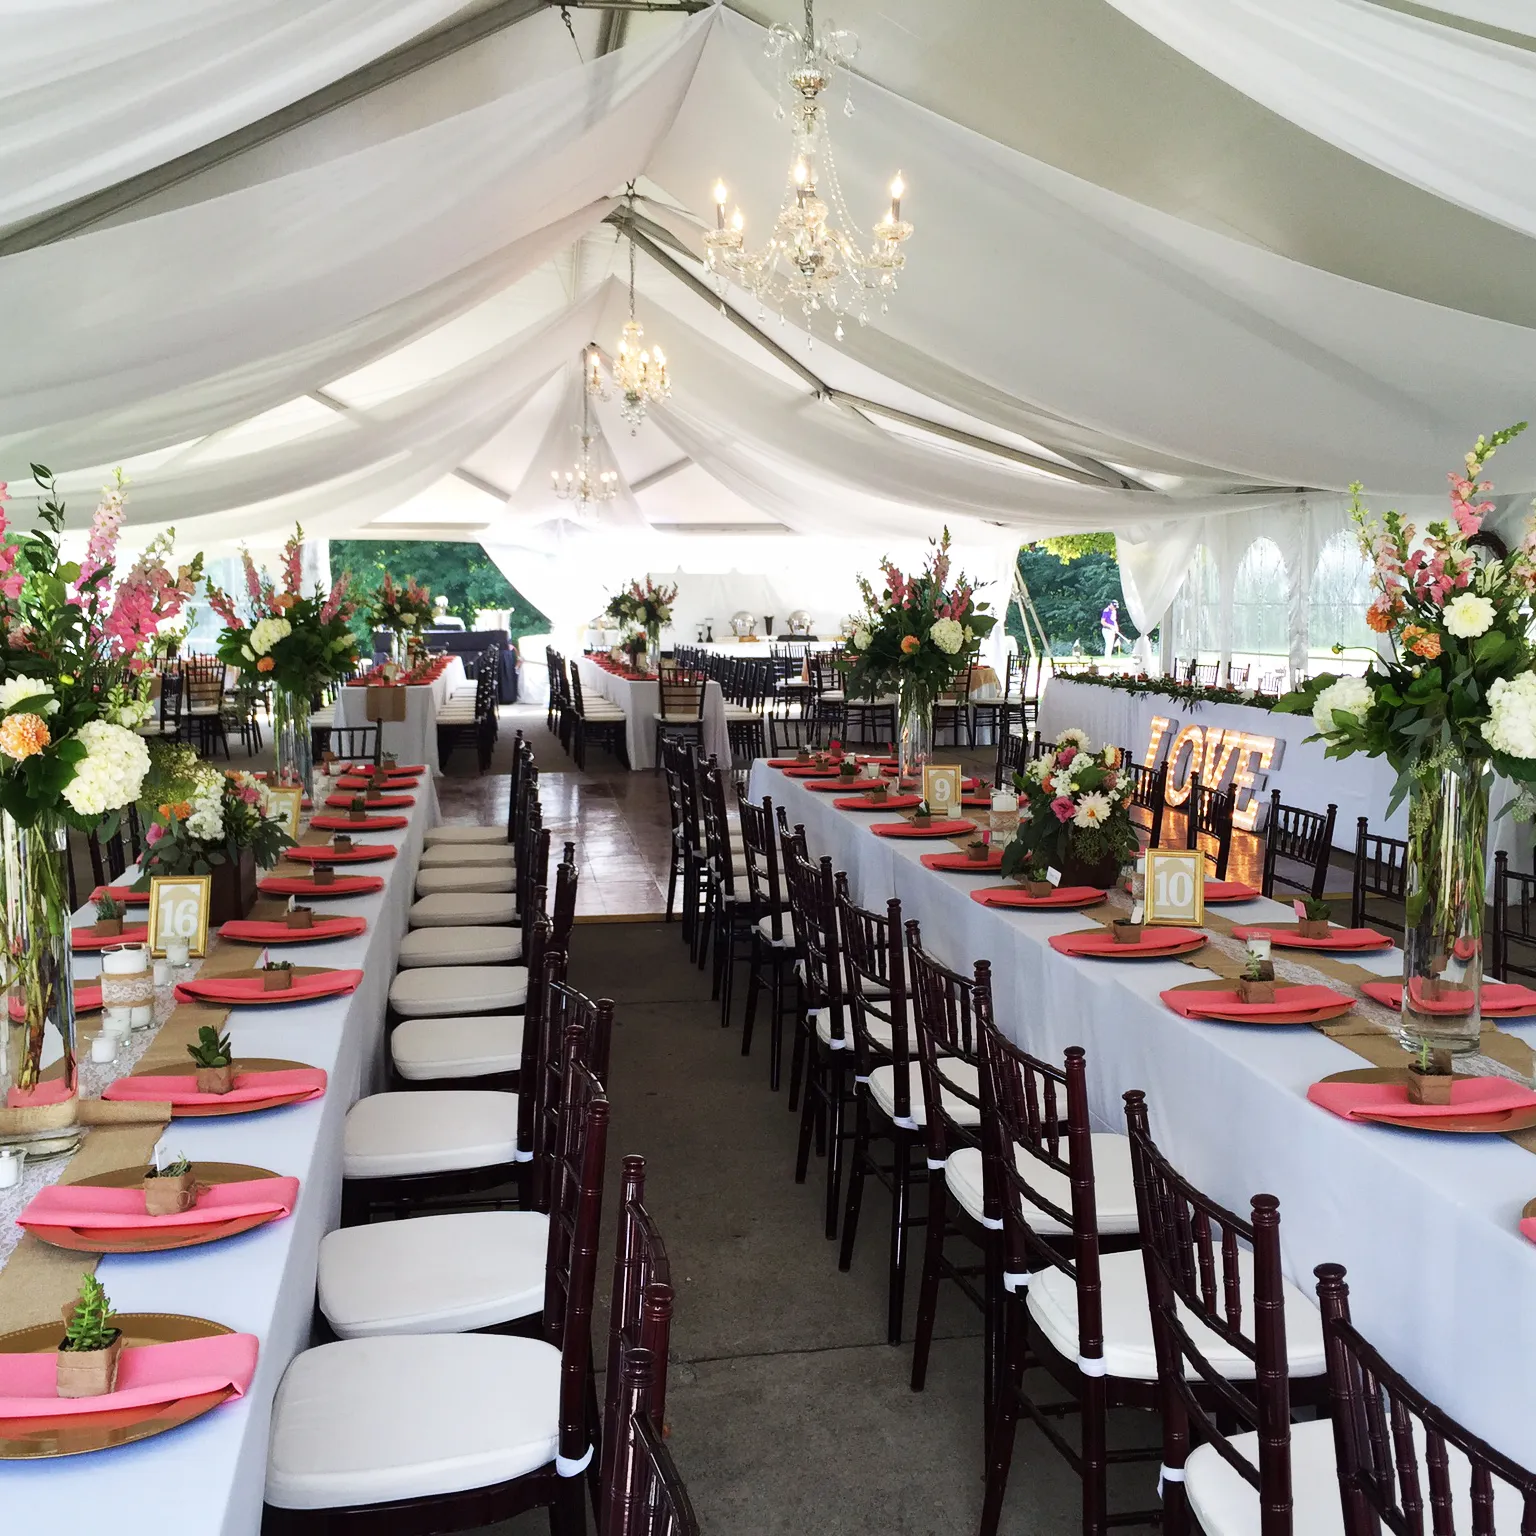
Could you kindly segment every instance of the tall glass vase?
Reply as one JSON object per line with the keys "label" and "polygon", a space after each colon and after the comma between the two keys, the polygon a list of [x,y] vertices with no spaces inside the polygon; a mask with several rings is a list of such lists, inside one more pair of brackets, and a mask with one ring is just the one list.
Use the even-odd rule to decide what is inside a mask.
{"label": "tall glass vase", "polygon": [[928,693],[903,682],[898,695],[898,754],[901,777],[921,777],[922,769],[933,760],[933,719],[934,701]]}
{"label": "tall glass vase", "polygon": [[313,798],[313,767],[310,719],[311,711],[311,694],[307,689],[302,692],[280,688],[274,691],[273,708],[274,747],[278,783],[302,786],[306,796]]}
{"label": "tall glass vase", "polygon": [[64,823],[50,814],[27,828],[0,812],[0,940],[3,944],[6,1013],[0,1053],[0,1143],[23,1143],[33,1157],[72,1151],[83,1133],[75,1124],[78,1092],[69,934],[68,857]]}
{"label": "tall glass vase", "polygon": [[646,651],[646,669],[652,676],[659,676],[661,659],[660,626],[649,628],[645,631]]}
{"label": "tall glass vase", "polygon": [[1409,830],[1406,875],[1406,931],[1401,1021],[1405,1046],[1416,1053],[1423,1048],[1455,1053],[1475,1050],[1480,1036],[1486,853],[1491,772],[1486,762],[1461,757],[1413,784],[1409,800]]}
{"label": "tall glass vase", "polygon": [[397,628],[390,631],[390,660],[403,669],[408,666],[408,634],[402,629]]}

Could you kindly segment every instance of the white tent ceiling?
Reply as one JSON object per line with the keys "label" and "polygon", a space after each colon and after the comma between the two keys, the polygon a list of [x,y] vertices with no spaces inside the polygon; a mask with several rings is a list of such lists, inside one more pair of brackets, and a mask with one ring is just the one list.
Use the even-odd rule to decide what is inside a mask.
{"label": "white tent ceiling", "polygon": [[[898,165],[909,180],[910,264],[888,313],[813,340],[733,291],[727,301],[788,354],[776,359],[693,286],[712,182],[724,175],[759,239],[770,224],[790,155],[762,25],[801,20],[802,0],[748,0],[686,16],[577,5],[569,20],[539,0],[244,5],[239,46],[207,48],[206,9],[181,0],[140,0],[109,71],[70,36],[100,0],[0,15],[0,45],[55,91],[0,87],[0,123],[27,125],[27,157],[0,156],[1,473],[17,484],[40,458],[83,500],[108,465],[125,460],[141,532],[173,520],[199,546],[273,537],[295,518],[330,534],[467,538],[562,565],[603,546],[800,534],[912,539],[950,521],[975,547],[1055,530],[1116,528],[1128,550],[1168,548],[1158,530],[1261,504],[1288,518],[1332,504],[1352,477],[1401,496],[1435,495],[1472,434],[1527,414],[1536,364],[1536,259],[1526,147],[1536,145],[1536,55],[1517,0],[1466,0],[1425,9],[1378,0],[1308,0],[1263,33],[1240,25],[1257,0],[843,0],[834,19],[860,35],[852,115],[831,114],[840,177],[855,215],[872,218]],[[638,259],[639,316],[673,361],[674,397],[633,435],[611,402],[595,406],[602,439],[627,488],[618,513],[575,527],[547,484],[574,452],[575,356],[584,340],[614,345],[628,255],[606,217],[633,177],[651,244]],[[1500,458],[1501,490],[1536,484],[1536,443]],[[1355,74],[1333,96],[1320,62],[1342,36]],[[106,152],[82,154],[112,113],[126,125]]]}

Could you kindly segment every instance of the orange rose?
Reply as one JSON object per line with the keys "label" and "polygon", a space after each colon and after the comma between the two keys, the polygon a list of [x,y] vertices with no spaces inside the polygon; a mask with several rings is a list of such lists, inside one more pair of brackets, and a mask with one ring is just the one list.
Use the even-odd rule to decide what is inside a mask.
{"label": "orange rose", "polygon": [[1380,633],[1388,633],[1392,626],[1392,619],[1390,613],[1373,605],[1368,610],[1366,616],[1366,623],[1371,630]]}
{"label": "orange rose", "polygon": [[1409,626],[1404,632],[1403,639],[1408,649],[1414,654],[1426,660],[1436,659],[1442,652],[1442,643],[1438,634],[1418,626]]}
{"label": "orange rose", "polygon": [[917,652],[921,645],[921,638],[915,635],[907,635],[901,642],[901,649],[904,654],[912,654]]}
{"label": "orange rose", "polygon": [[7,717],[0,725],[0,751],[18,762],[43,751],[51,741],[50,733],[42,717],[32,713],[21,713]]}
{"label": "orange rose", "polygon": [[288,611],[298,600],[294,594],[286,593],[274,597],[275,605],[284,612]]}
{"label": "orange rose", "polygon": [[256,664],[256,671],[263,673],[267,673],[275,670],[275,659],[268,655],[260,657]]}

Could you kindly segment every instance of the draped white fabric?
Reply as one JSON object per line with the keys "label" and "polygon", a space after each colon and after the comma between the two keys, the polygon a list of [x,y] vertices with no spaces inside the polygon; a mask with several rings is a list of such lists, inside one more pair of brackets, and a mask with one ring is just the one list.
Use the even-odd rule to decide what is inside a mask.
{"label": "draped white fabric", "polygon": [[[1312,269],[1117,196],[986,139],[862,81],[856,114],[834,124],[840,181],[868,218],[893,167],[902,167],[917,229],[891,310],[849,330],[844,346],[857,357],[873,332],[906,347],[902,382],[928,393],[927,358],[1043,416],[1070,422],[1077,444],[1112,461],[1139,464],[1141,450],[1267,484],[1343,489],[1355,477],[1385,491],[1432,488],[1463,453],[1470,424],[1505,422],[1528,415],[1528,380],[1536,374],[1536,335],[1524,328],[1454,312]],[[743,204],[749,238],[765,239],[784,172],[787,139],[773,112],[774,65],[762,57],[762,30],[728,13],[709,39],[688,98],[650,165],[650,176],[679,199],[704,209],[715,177],[728,170],[732,197]],[[1536,445],[1519,445],[1499,462],[1510,483],[1536,483]]]}
{"label": "draped white fabric", "polygon": [[0,380],[0,414],[13,432],[49,428],[124,406],[124,402],[201,383],[337,332],[449,280],[527,236],[591,205],[643,168],[656,141],[674,117],[716,13],[706,11],[647,49],[624,49],[486,104],[337,159],[211,200],[0,260],[0,312],[6,316],[8,356],[28,359]]}
{"label": "draped white fabric", "polygon": [[0,8],[0,57],[6,65],[0,88],[0,225],[35,216],[175,157],[282,108],[411,39],[462,8],[460,0],[119,0],[55,0],[51,3]]}
{"label": "draped white fabric", "polygon": [[[1460,206],[1529,234],[1536,233],[1536,56],[1525,49],[1361,0],[1291,0],[1279,7],[1262,0],[1107,0],[1110,4],[1205,70],[1297,125],[1375,166]],[[1531,25],[1528,6],[1522,31]]]}

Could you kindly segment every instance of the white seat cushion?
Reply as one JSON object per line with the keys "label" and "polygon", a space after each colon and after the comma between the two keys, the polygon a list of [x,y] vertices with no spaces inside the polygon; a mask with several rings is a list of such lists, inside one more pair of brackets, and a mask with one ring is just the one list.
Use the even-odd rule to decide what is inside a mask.
{"label": "white seat cushion", "polygon": [[[895,1120],[895,1068],[892,1063],[878,1067],[870,1074],[869,1089],[873,1101],[890,1119]],[[942,1058],[939,1063],[941,1075],[967,1093],[979,1096],[979,1076],[975,1067],[956,1059]],[[907,1063],[911,1125],[905,1128],[920,1128],[926,1126],[926,1108],[924,1103],[919,1062],[912,1060]],[[945,1090],[943,1097],[945,1111],[957,1125],[974,1126],[980,1123],[979,1109]]]}
{"label": "white seat cushion", "polygon": [[623,710],[619,706],[601,701],[586,701],[580,711],[582,718],[591,721],[620,721],[626,718]]}
{"label": "white seat cushion", "polygon": [[656,722],[670,725],[683,726],[696,726],[702,724],[702,715],[667,715],[659,712],[653,712],[652,718]]}
{"label": "white seat cushion", "polygon": [[443,844],[503,844],[507,842],[505,829],[498,826],[460,825],[447,825],[429,829],[425,834],[425,845],[432,846]]}
{"label": "white seat cushion", "polygon": [[419,897],[445,893],[511,893],[515,888],[514,872],[510,864],[472,867],[430,868],[418,871],[414,892]]}
{"label": "white seat cushion", "polygon": [[[1344,1536],[1332,1422],[1322,1419],[1291,1426],[1292,1530],[1301,1536]],[[1185,1467],[1187,1496],[1206,1536],[1261,1536],[1259,1501],[1255,1489],[1209,1445],[1202,1445],[1190,1454]],[[1452,1525],[1457,1534],[1473,1531],[1470,1495],[1470,1464],[1459,1448],[1445,1444],[1452,1501]],[[1501,1536],[1519,1536],[1523,1501],[1511,1486],[1494,1477],[1493,1529]],[[1420,1490],[1427,1497],[1430,1488],[1423,1426],[1415,1419],[1411,1423],[1419,1468]],[[1231,1447],[1256,1468],[1258,1463],[1258,1436],[1253,1432],[1231,1437]]]}
{"label": "white seat cushion", "polygon": [[551,1462],[557,1450],[561,1353],[540,1340],[499,1335],[428,1334],[339,1341],[302,1352],[289,1365],[273,1403],[265,1499],[276,1508],[315,1509],[419,1498],[493,1485],[539,1469]]}
{"label": "white seat cushion", "polygon": [[520,958],[522,951],[522,936],[519,929],[509,926],[422,927],[409,933],[402,939],[396,962],[400,968],[458,965],[493,965],[510,963]]}
{"label": "white seat cushion", "polygon": [[793,947],[794,939],[794,929],[792,916],[786,911],[779,917],[780,937],[775,938],[773,931],[773,917],[765,915],[758,920],[757,928],[762,937],[779,947],[788,948]]}
{"label": "white seat cushion", "polygon": [[[872,1042],[888,1052],[892,1044],[892,1030],[890,1025],[871,1016],[866,1022]],[[832,1043],[830,1006],[812,1010],[812,1017],[817,1036],[823,1044],[830,1047]],[[854,1013],[852,1005],[844,1004],[842,1026],[846,1045],[840,1047],[851,1051],[853,1047]]]}
{"label": "white seat cushion", "polygon": [[519,1072],[521,1065],[524,1016],[491,1014],[407,1019],[390,1034],[390,1050],[397,1072],[407,1081],[426,1081]]}
{"label": "white seat cushion", "polygon": [[523,1008],[527,1000],[528,970],[520,965],[482,965],[416,967],[399,972],[390,986],[389,1005],[404,1018],[442,1016]]}
{"label": "white seat cushion", "polygon": [[518,1095],[484,1090],[442,1090],[381,1093],[360,1099],[347,1114],[344,1132],[344,1178],[372,1179],[479,1168],[513,1162],[516,1145]]}
{"label": "white seat cushion", "polygon": [[514,867],[515,857],[512,846],[504,842],[499,844],[439,844],[423,849],[418,869],[444,868]]}
{"label": "white seat cushion", "polygon": [[[1156,1378],[1156,1359],[1142,1253],[1134,1250],[1100,1255],[1105,1358],[1109,1375],[1148,1382]],[[1064,1356],[1075,1361],[1079,1348],[1075,1281],[1057,1268],[1035,1274],[1026,1292],[1029,1312],[1049,1342]],[[1287,1280],[1283,1287],[1289,1373],[1294,1377],[1316,1376],[1325,1369],[1321,1321],[1316,1304]],[[1254,1364],[1181,1308],[1180,1313],[1191,1338],[1217,1371],[1232,1380],[1253,1380]],[[1239,1261],[1245,1323],[1251,1328],[1253,1275],[1251,1254],[1240,1250]],[[1186,1364],[1186,1376],[1193,1377],[1194,1371]]]}
{"label": "white seat cushion", "polygon": [[729,721],[760,721],[762,717],[762,711],[744,706],[729,704],[724,707],[725,718]]}
{"label": "white seat cushion", "polygon": [[473,723],[476,717],[473,705],[462,706],[450,703],[437,711],[436,724],[441,725],[466,724]]}
{"label": "white seat cushion", "polygon": [[[1092,1133],[1091,1140],[1094,1165],[1095,1200],[1100,1234],[1133,1234],[1139,1229],[1128,1137],[1114,1133]],[[950,1154],[945,1167],[946,1184],[964,1210],[979,1223],[984,1215],[982,1153],[978,1147],[961,1147]],[[1073,1195],[1069,1179],[1021,1147],[1014,1148],[1018,1169],[1040,1195],[1070,1213]],[[1025,1213],[1033,1231],[1040,1236],[1063,1236],[1071,1229],[1032,1203]],[[1065,1138],[1060,1151],[1066,1156]]]}
{"label": "white seat cushion", "polygon": [[452,1213],[338,1229],[327,1234],[320,1244],[317,1303],[334,1332],[344,1339],[404,1333],[460,1333],[539,1313],[543,1307],[549,1224],[543,1213],[490,1211]]}
{"label": "white seat cushion", "polygon": [[515,924],[518,917],[517,901],[514,892],[443,892],[418,899],[409,909],[408,920],[412,928],[435,928],[455,926],[487,926]]}

